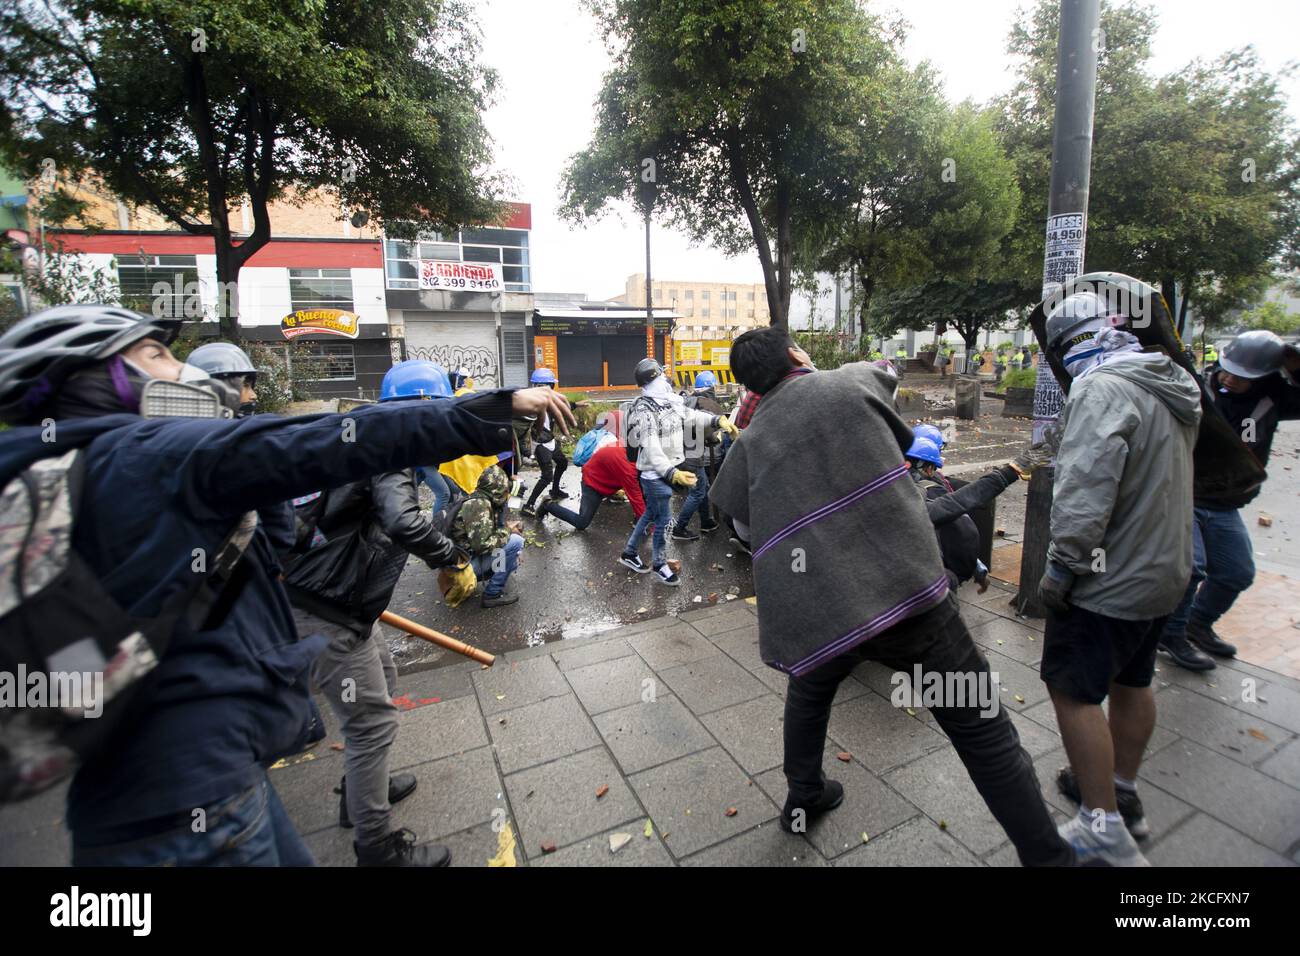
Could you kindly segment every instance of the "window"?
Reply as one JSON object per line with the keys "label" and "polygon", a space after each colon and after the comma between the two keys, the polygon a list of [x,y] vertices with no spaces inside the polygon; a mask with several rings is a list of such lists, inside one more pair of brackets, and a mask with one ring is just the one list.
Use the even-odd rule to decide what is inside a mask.
{"label": "window", "polygon": [[704,290],[701,294],[701,298],[707,302],[710,298],[710,290]]}
{"label": "window", "polygon": [[353,302],[351,273],[349,269],[289,269],[292,310],[333,309],[352,311]]}
{"label": "window", "polygon": [[290,348],[290,362],[298,366],[301,377],[310,381],[329,381],[356,380],[354,346],[349,343],[297,342]]}
{"label": "window", "polygon": [[505,291],[530,292],[531,288],[528,231],[505,228],[476,228],[455,232],[430,231],[422,234],[418,241],[386,240],[384,244],[387,287],[391,289],[419,289],[419,260],[459,261],[502,264],[501,275]]}
{"label": "window", "polygon": [[755,292],[751,290],[751,291],[747,292],[747,300],[751,303],[755,301]]}
{"label": "window", "polygon": [[660,288],[653,288],[653,299],[656,304],[662,302],[663,296],[663,290]]}
{"label": "window", "polygon": [[710,317],[710,310],[708,306],[702,307],[700,315],[705,318]]}
{"label": "window", "polygon": [[685,292],[685,298],[688,302],[693,301],[694,297],[694,290],[688,288]]}
{"label": "window", "polygon": [[199,289],[195,256],[171,255],[120,255],[116,257],[119,285],[125,306],[166,318],[202,317],[203,313]]}

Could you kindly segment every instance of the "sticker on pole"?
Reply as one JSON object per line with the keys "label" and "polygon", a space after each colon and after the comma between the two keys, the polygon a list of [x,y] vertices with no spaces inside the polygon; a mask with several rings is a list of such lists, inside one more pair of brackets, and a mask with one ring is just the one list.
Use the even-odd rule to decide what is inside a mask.
{"label": "sticker on pole", "polygon": [[1085,240],[1085,215],[1081,213],[1069,213],[1050,217],[1047,222],[1046,235],[1046,245],[1042,291],[1044,300],[1048,298],[1062,286],[1083,272]]}

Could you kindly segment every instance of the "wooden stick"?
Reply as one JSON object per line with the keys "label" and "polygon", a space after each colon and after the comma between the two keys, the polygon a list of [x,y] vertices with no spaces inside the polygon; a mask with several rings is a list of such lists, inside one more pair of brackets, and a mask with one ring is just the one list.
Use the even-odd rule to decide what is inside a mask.
{"label": "wooden stick", "polygon": [[384,611],[380,616],[380,620],[407,633],[466,656],[481,663],[491,666],[495,660],[494,655],[471,646],[440,632],[431,629],[388,611]]}

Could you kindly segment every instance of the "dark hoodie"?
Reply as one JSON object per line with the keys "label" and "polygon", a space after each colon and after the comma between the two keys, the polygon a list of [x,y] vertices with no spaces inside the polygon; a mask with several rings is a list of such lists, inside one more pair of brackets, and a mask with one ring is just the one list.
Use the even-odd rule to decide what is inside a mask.
{"label": "dark hoodie", "polygon": [[[1273,439],[1280,421],[1300,418],[1300,388],[1277,372],[1256,380],[1247,391],[1241,394],[1222,391],[1218,382],[1218,366],[1207,372],[1207,379],[1217,407],[1263,467],[1267,467]],[[1196,498],[1196,505],[1221,510],[1237,509],[1246,505],[1260,493],[1260,486],[1245,495],[1220,498]],[[1247,419],[1253,420],[1253,428],[1246,428]]]}

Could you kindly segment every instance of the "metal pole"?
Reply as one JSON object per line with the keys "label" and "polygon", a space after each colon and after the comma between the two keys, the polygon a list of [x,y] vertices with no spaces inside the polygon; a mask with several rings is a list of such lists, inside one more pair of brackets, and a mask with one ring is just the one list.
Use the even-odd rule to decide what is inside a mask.
{"label": "metal pole", "polygon": [[[1100,0],[1061,0],[1055,120],[1046,236],[1042,299],[1050,299],[1067,282],[1083,273],[1092,145],[1098,51],[1104,40],[1100,30]],[[1017,608],[1020,615],[1043,616],[1044,610],[1038,598],[1038,585],[1046,566],[1046,554],[1050,539],[1050,517],[1054,471],[1050,468],[1036,471],[1029,486]],[[1045,359],[1039,362],[1035,388],[1033,438],[1038,442],[1064,405],[1064,395]]]}
{"label": "metal pole", "polygon": [[655,359],[655,337],[652,298],[651,258],[651,204],[647,202],[645,208],[646,273],[645,291],[646,301],[647,357]]}

